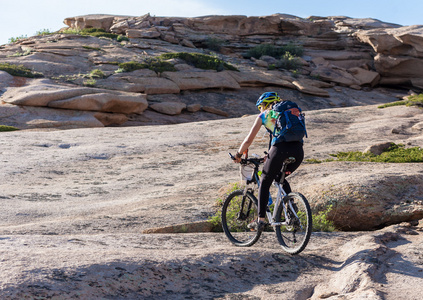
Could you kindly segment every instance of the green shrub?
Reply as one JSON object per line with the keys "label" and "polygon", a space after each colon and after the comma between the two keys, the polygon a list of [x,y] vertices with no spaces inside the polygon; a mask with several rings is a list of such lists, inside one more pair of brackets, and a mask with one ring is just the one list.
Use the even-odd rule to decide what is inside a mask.
{"label": "green shrub", "polygon": [[131,72],[139,69],[143,69],[144,67],[145,66],[141,63],[134,61],[129,61],[131,62],[120,63],[118,64],[119,68],[119,70],[117,71],[124,72]]}
{"label": "green shrub", "polygon": [[283,57],[287,52],[291,55],[297,57],[302,56],[304,51],[302,46],[291,43],[288,43],[287,45],[279,47],[271,44],[262,44],[252,48],[248,50],[244,57],[249,58],[253,57],[257,59],[264,55],[274,57],[278,59]]}
{"label": "green shrub", "polygon": [[137,61],[132,61],[124,63],[121,63],[117,66],[119,66],[119,70],[116,72],[131,72],[140,69],[149,69],[154,71],[157,73],[161,73],[167,71],[176,71],[176,68],[171,63],[161,60],[163,59],[157,58],[149,58],[151,59],[146,59],[143,63],[135,62]]}
{"label": "green shrub", "polygon": [[404,105],[409,106],[414,106],[423,107],[423,94],[418,94],[420,95],[415,95],[409,96],[407,100],[403,100],[394,102],[388,103],[378,106],[378,108],[384,108],[388,107]]}
{"label": "green shrub", "polygon": [[53,32],[52,32],[48,29],[43,29],[38,31],[37,31],[35,35],[39,36],[50,35],[55,33]]}
{"label": "green shrub", "polygon": [[129,41],[129,38],[128,37],[123,35],[119,35],[117,38],[117,41],[120,42],[125,41]]}
{"label": "green shrub", "polygon": [[209,70],[218,70],[216,71],[230,70],[239,71],[235,67],[225,62],[218,58],[213,56],[196,53],[179,52],[177,53],[171,53],[161,54],[160,58],[165,60],[174,58],[178,58],[184,60],[188,64],[192,65],[197,68]]}
{"label": "green shrub", "polygon": [[277,67],[280,68],[288,70],[295,70],[299,68],[300,66],[300,62],[297,57],[296,57],[288,52],[286,52],[281,58],[279,62],[277,63]]}
{"label": "green shrub", "polygon": [[29,49],[23,52],[17,52],[13,54],[8,56],[9,57],[17,57],[26,56],[32,54],[32,50]]}
{"label": "green shrub", "polygon": [[95,69],[93,70],[89,73],[89,77],[94,78],[104,78],[107,76],[103,73],[104,72],[98,69]]}
{"label": "green shrub", "polygon": [[75,28],[67,28],[63,30],[62,29],[61,33],[66,34],[77,34],[77,35],[81,34],[81,29]]}
{"label": "green shrub", "polygon": [[14,131],[19,130],[18,128],[11,126],[4,125],[0,125],[0,132]]}
{"label": "green shrub", "polygon": [[83,81],[83,85],[89,87],[94,87],[96,84],[96,80],[92,78],[88,79],[87,79]]}
{"label": "green shrub", "polygon": [[[101,38],[99,37],[104,37],[112,39],[117,40],[120,35],[108,32],[103,29],[99,28],[90,28],[78,29],[68,28],[64,30],[63,29],[62,33],[69,34],[76,34],[86,36],[91,36]],[[121,36],[123,37],[119,39],[125,39],[126,37]]]}
{"label": "green shrub", "polygon": [[18,37],[13,37],[9,38],[8,43],[11,44],[9,43],[14,43],[22,39],[26,39],[27,37],[27,35],[22,35]]}
{"label": "green shrub", "polygon": [[332,209],[332,205],[329,205],[326,209],[326,210],[318,212],[317,214],[313,214],[312,217],[313,230],[314,232],[318,231],[327,232],[332,232],[336,230],[335,225],[334,227],[333,221],[328,220],[327,216]]}
{"label": "green shrub", "polygon": [[375,155],[369,152],[364,153],[357,151],[343,152],[339,152],[336,154],[331,154],[331,156],[336,157],[338,161],[352,161],[373,162],[396,163],[410,163],[423,162],[423,150],[419,147],[405,148],[405,146],[401,144],[396,144],[392,143],[391,147],[379,155]]}
{"label": "green shrub", "polygon": [[209,37],[204,43],[207,48],[213,51],[219,52],[223,46],[223,45],[225,42],[224,40],[216,38]]}
{"label": "green shrub", "polygon": [[[223,231],[221,223],[221,209],[223,205],[224,199],[220,198],[218,198],[215,202],[216,211],[214,215],[210,217],[209,217],[208,221],[213,225],[214,231],[219,231],[219,232]],[[227,192],[225,193],[225,197],[231,193],[236,190],[241,189],[240,183],[236,182],[235,183],[231,183],[229,188]]]}
{"label": "green shrub", "polygon": [[10,75],[17,76],[32,78],[38,78],[43,77],[43,74],[42,74],[38,72],[31,71],[31,70],[21,65],[16,65],[8,63],[0,63],[0,70],[2,70],[10,74]]}
{"label": "green shrub", "polygon": [[102,51],[102,49],[97,47],[86,46],[82,46],[84,49],[98,51]]}

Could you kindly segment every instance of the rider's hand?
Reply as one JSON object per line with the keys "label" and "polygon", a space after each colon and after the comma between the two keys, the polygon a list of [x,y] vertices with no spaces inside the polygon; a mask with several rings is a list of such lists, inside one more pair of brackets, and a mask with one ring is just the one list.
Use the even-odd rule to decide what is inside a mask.
{"label": "rider's hand", "polygon": [[241,161],[242,154],[241,154],[238,152],[237,152],[234,157],[234,162],[236,163],[240,163]]}

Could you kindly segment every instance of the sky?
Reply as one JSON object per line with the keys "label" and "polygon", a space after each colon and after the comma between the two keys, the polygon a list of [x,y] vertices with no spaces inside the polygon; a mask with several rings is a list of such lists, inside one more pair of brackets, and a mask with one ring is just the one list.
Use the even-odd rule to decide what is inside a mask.
{"label": "sky", "polygon": [[199,0],[76,0],[69,1],[61,0],[0,0],[0,45],[8,43],[10,39],[25,36],[30,37],[43,30],[56,31],[66,26],[63,22],[64,18],[92,14],[104,14],[134,16],[141,16],[147,13],[156,16],[195,17],[209,15],[231,15],[264,16],[276,13],[290,14],[303,18],[311,16],[346,16],[354,18],[372,18],[391,23],[399,24],[404,26],[413,25],[423,25],[423,0],[352,0],[348,1],[342,0],[292,0],[288,1],[284,0]]}

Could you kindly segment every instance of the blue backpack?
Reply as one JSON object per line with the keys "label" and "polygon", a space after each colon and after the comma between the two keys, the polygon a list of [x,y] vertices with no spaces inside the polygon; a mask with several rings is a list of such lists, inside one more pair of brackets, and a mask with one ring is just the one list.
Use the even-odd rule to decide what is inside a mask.
{"label": "blue backpack", "polygon": [[304,136],[307,137],[304,114],[302,112],[301,108],[294,102],[286,100],[275,104],[272,109],[275,112],[276,120],[274,132],[272,133],[273,137],[271,144],[274,144],[278,142],[282,141],[286,142],[303,141]]}

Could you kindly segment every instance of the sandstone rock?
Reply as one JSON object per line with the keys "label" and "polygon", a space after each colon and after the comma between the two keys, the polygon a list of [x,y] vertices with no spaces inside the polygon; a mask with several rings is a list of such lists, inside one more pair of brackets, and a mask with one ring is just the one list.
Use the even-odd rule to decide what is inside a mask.
{"label": "sandstone rock", "polygon": [[174,67],[179,71],[181,71],[192,70],[196,68],[192,66],[185,63],[177,63],[179,64],[175,64]]}
{"label": "sandstone rock", "polygon": [[318,96],[323,97],[330,97],[329,92],[316,86],[308,85],[306,81],[298,80],[292,82],[297,88],[300,91],[304,93]]}
{"label": "sandstone rock", "polygon": [[344,69],[340,68],[334,68],[328,67],[320,66],[313,70],[310,75],[313,76],[319,77],[321,80],[329,82],[334,82],[339,84],[345,86],[359,85],[360,82],[353,76]]}
{"label": "sandstone rock", "polygon": [[260,87],[270,85],[279,86],[288,88],[292,89],[296,89],[296,86],[291,82],[293,79],[289,78],[291,81],[288,80],[288,78],[278,71],[268,71],[256,70],[254,71],[248,71],[238,72],[230,71],[229,74],[238,82],[241,87]]}
{"label": "sandstone rock", "polygon": [[214,226],[210,223],[212,222],[204,221],[198,221],[200,222],[195,222],[191,223],[181,224],[170,226],[160,227],[147,229],[141,232],[144,234],[165,233],[183,233],[204,232],[212,232]]}
{"label": "sandstone rock", "polygon": [[183,40],[179,43],[183,46],[191,48],[196,48],[193,42],[187,39],[181,39]]}
{"label": "sandstone rock", "polygon": [[379,143],[368,147],[363,151],[364,153],[369,152],[375,155],[379,155],[383,153],[385,151],[390,147],[392,146],[392,142],[385,142],[383,143]]}
{"label": "sandstone rock", "polygon": [[321,199],[316,199],[313,192],[309,192],[309,200],[315,207],[318,202],[327,201],[325,205],[332,204],[332,209],[328,215],[328,219],[332,220],[337,228],[348,231],[372,230],[380,227],[412,220],[417,220],[423,218],[423,204],[419,197],[423,192],[423,179],[421,175],[414,174],[409,176],[397,176],[393,174],[384,175],[379,172],[360,183],[353,181],[335,184],[318,187],[323,196]]}
{"label": "sandstone rock", "polygon": [[256,65],[260,67],[267,68],[269,65],[269,63],[263,60],[257,59],[254,60],[254,61]]}
{"label": "sandstone rock", "polygon": [[358,39],[371,45],[376,52],[385,55],[407,56],[418,57],[423,57],[423,25],[414,25],[412,26],[406,26],[393,29],[378,29],[363,31],[359,31],[355,33]]}
{"label": "sandstone rock", "polygon": [[[91,15],[86,15],[74,17],[66,18],[63,22],[68,26],[72,28],[78,29],[91,28],[101,28],[107,31],[110,29],[116,16],[112,15],[93,14]],[[124,19],[124,16],[120,17]]]}
{"label": "sandstone rock", "polygon": [[16,105],[33,106],[43,106],[68,109],[124,113],[126,114],[133,113],[141,113],[148,107],[146,95],[90,88],[61,86],[50,82],[46,80],[33,80],[29,85],[17,88],[9,88],[0,98],[5,102]]}
{"label": "sandstone rock", "polygon": [[202,109],[204,111],[218,115],[224,116],[225,117],[229,117],[229,115],[228,113],[224,111],[213,107],[207,106],[203,106]]}
{"label": "sandstone rock", "polygon": [[56,109],[50,108],[26,106],[18,106],[10,104],[0,104],[0,124],[5,125],[14,126],[20,129],[35,129],[39,128],[58,129],[62,130],[64,129],[83,128],[104,127],[104,125],[96,118],[92,112]]}
{"label": "sandstone rock", "polygon": [[145,93],[150,95],[155,94],[176,94],[180,92],[179,86],[171,80],[162,77],[158,77],[156,73],[152,71],[145,73],[135,71],[118,75],[113,75],[106,79],[97,81],[97,86],[104,88],[110,89],[114,89],[123,90],[130,92],[138,92]]}
{"label": "sandstone rock", "polygon": [[201,104],[191,104],[186,106],[188,107],[186,108],[188,112],[194,113],[200,110],[201,110]]}
{"label": "sandstone rock", "polygon": [[146,95],[125,93],[118,94],[106,93],[96,93],[94,94],[87,94],[63,100],[56,100],[49,102],[47,106],[57,108],[90,111],[113,112],[117,113],[130,114],[134,113],[141,114],[147,107]]}
{"label": "sandstone rock", "polygon": [[260,59],[262,61],[264,61],[268,63],[269,64],[275,64],[279,61],[277,59],[271,56],[263,55],[265,56],[261,56]]}
{"label": "sandstone rock", "polygon": [[107,113],[98,112],[94,113],[94,117],[100,121],[104,126],[117,125],[121,125],[128,121],[128,116],[124,114],[111,113]]}
{"label": "sandstone rock", "polygon": [[0,90],[1,90],[6,87],[10,85],[10,84],[13,80],[13,76],[6,72],[2,71],[0,71]]}
{"label": "sandstone rock", "polygon": [[161,102],[163,103],[159,103],[151,104],[149,107],[154,110],[161,113],[169,115],[176,115],[181,114],[182,110],[186,108],[186,104],[185,103],[175,102]]}
{"label": "sandstone rock", "polygon": [[416,124],[411,127],[412,130],[417,131],[423,131],[423,122],[420,122]]}
{"label": "sandstone rock", "polygon": [[230,75],[229,71],[216,72],[212,71],[194,71],[186,70],[188,71],[170,72],[164,72],[162,76],[171,80],[177,84],[181,90],[195,90],[213,88],[239,89],[241,87],[236,80]]}
{"label": "sandstone rock", "polygon": [[163,40],[173,44],[179,44],[179,39],[176,38],[174,33],[172,32],[167,32],[163,34],[162,38]]}
{"label": "sandstone rock", "polygon": [[423,59],[403,56],[390,56],[379,54],[374,59],[376,71],[383,76],[387,77],[406,78],[421,78],[423,75]]}
{"label": "sandstone rock", "polygon": [[361,68],[350,68],[352,69],[348,69],[348,72],[352,74],[359,82],[359,85],[369,85],[373,87],[379,83],[380,77],[379,73],[371,71],[366,70]]}
{"label": "sandstone rock", "polygon": [[126,35],[130,38],[145,38],[152,39],[160,37],[160,32],[154,27],[146,29],[130,29],[126,30]]}

